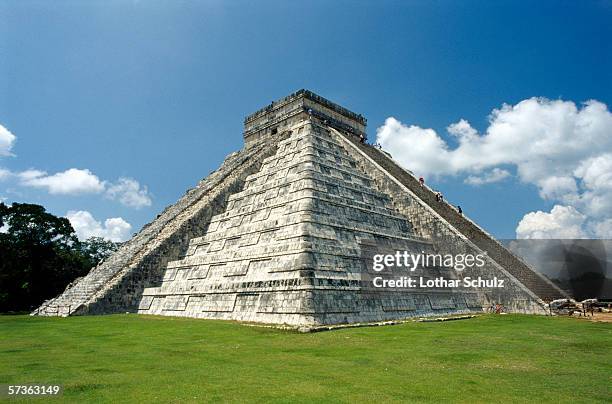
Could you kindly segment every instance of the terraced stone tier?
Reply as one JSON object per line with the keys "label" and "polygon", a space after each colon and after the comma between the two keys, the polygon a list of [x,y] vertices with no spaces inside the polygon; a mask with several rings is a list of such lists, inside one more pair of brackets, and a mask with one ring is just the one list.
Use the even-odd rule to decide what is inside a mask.
{"label": "terraced stone tier", "polygon": [[[355,134],[364,134],[366,119],[304,89],[265,108],[245,119],[245,148],[229,156],[219,168],[162,213],[109,258],[70,285],[61,295],[45,303],[32,314],[51,316],[124,312],[237,320],[311,327],[329,324],[384,321],[410,317],[481,312],[492,303],[503,303],[508,311],[545,314],[543,299],[564,296],[563,292],[537,274],[474,223],[445,203],[437,202],[432,191],[379,150],[359,143]],[[404,250],[415,253],[474,254],[488,253],[483,267],[463,272],[440,266],[419,267],[412,271],[395,269],[393,277],[405,276],[462,280],[465,276],[503,279],[506,287],[458,288],[379,289],[372,286],[371,255]]]}
{"label": "terraced stone tier", "polygon": [[417,178],[412,174],[405,170],[384,152],[368,145],[360,143],[358,138],[353,135],[342,133],[341,135],[375,162],[432,209],[452,226],[482,250],[487,252],[489,256],[505,269],[537,296],[546,301],[562,298],[568,298],[567,294],[547,279],[530,268],[527,264],[497,241],[489,234],[465,216],[458,213],[452,206],[445,202],[436,201],[435,192],[426,186],[421,186]]}
{"label": "terraced stone tier", "polygon": [[[392,251],[463,253],[481,251],[463,239],[451,227],[434,229],[440,218],[431,216],[430,231],[415,231],[414,224],[427,227],[410,212],[398,210],[396,201],[410,196],[389,189],[377,178],[385,175],[384,171],[371,169],[365,157],[348,149],[345,139],[333,129],[309,119],[291,127],[291,135],[278,143],[277,152],[264,160],[260,170],[246,178],[244,189],[230,196],[225,211],[213,217],[207,230],[202,236],[192,239],[184,259],[169,263],[161,286],[144,289],[138,313],[224,319],[303,326],[388,320],[417,316],[465,313],[484,310],[492,301],[505,303],[510,310],[524,312],[542,312],[541,301],[490,259],[486,266],[470,276],[495,274],[508,283],[502,291],[491,288],[454,289],[450,288],[424,288],[414,291],[377,290],[371,286],[372,271],[368,266],[368,254]],[[443,276],[448,279],[461,279],[462,274],[447,268],[423,268],[397,275],[422,276],[427,279]],[[444,237],[432,235],[440,230]]]}
{"label": "terraced stone tier", "polygon": [[159,284],[163,277],[167,263],[184,255],[190,239],[203,233],[207,228],[211,217],[224,210],[229,196],[241,189],[247,176],[257,171],[265,157],[275,152],[275,145],[269,140],[252,147],[229,155],[219,169],[200,182],[194,189],[188,190],[180,200],[167,208],[152,222],[144,226],[139,233],[121,247],[117,252],[94,268],[85,276],[76,280],[59,296],[44,303],[31,314],[46,316],[65,316],[73,314],[94,314],[136,311],[144,288]]}

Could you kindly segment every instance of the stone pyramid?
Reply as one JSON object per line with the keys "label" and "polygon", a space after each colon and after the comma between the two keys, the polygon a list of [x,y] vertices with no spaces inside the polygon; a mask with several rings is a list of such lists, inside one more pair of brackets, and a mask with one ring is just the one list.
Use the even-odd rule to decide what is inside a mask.
{"label": "stone pyramid", "polygon": [[[493,303],[502,303],[510,312],[545,313],[543,299],[562,297],[564,293],[534,271],[469,219],[457,213],[451,206],[435,200],[434,194],[409,172],[399,167],[387,153],[359,142],[359,135],[365,135],[366,119],[311,92],[302,89],[245,118],[245,148],[228,157],[220,169],[205,179],[108,259],[69,286],[63,294],[42,305],[34,314],[61,315],[123,312],[222,319],[309,327],[321,325],[389,320],[418,316],[481,312]],[[504,279],[504,287],[452,288],[448,287],[396,288],[374,288],[371,280],[378,275],[371,265],[373,254],[398,251],[418,253],[484,254],[485,266],[462,271],[440,265],[421,266],[412,271],[393,272],[393,278],[402,275],[430,279],[441,278],[462,280],[465,276]]]}

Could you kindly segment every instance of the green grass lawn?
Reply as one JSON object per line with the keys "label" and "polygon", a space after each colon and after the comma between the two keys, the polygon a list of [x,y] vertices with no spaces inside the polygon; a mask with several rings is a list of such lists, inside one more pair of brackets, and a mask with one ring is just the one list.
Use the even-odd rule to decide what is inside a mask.
{"label": "green grass lawn", "polygon": [[314,401],[355,402],[371,401],[556,402],[609,402],[612,394],[612,324],[594,323],[572,319],[514,315],[498,316],[489,315],[467,320],[438,323],[408,323],[403,325],[347,329],[308,334],[245,326],[229,322],[132,315],[62,318],[34,318],[26,316],[0,316],[0,384],[59,383],[65,386],[64,396],[52,401],[97,402],[153,401],[166,402],[240,401],[310,402]]}

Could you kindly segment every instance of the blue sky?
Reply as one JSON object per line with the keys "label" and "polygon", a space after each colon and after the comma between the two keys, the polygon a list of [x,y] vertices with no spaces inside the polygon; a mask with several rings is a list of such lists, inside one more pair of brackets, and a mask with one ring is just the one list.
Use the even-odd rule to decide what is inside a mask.
{"label": "blue sky", "polygon": [[[460,136],[448,133],[447,127],[464,119],[482,138],[493,125],[490,114],[504,104],[516,107],[507,114],[521,115],[530,105],[519,102],[542,96],[552,101],[531,100],[534,113],[526,122],[564,120],[564,105],[576,104],[578,122],[584,115],[600,122],[597,140],[610,133],[609,111],[612,95],[612,2],[608,1],[432,1],[311,1],[307,2],[175,1],[0,1],[0,125],[14,136],[0,161],[0,197],[12,201],[41,203],[58,216],[83,210],[92,217],[80,216],[82,226],[104,225],[105,219],[121,217],[136,231],[221,163],[227,154],[242,147],[242,124],[244,116],[299,88],[308,88],[368,118],[368,133],[372,139],[390,116],[398,122],[386,141],[391,152],[410,167],[400,138],[418,140],[421,132],[406,132],[411,125],[420,130],[431,128],[446,145],[430,152],[460,147]],[[606,236],[608,227],[595,231],[593,226],[611,219],[609,205],[594,204],[608,195],[609,183],[602,185],[612,145],[604,142],[599,154],[572,156],[573,166],[552,165],[544,171],[565,170],[554,182],[549,175],[532,176],[518,171],[550,160],[542,153],[527,162],[505,157],[485,163],[461,152],[454,153],[458,161],[471,160],[443,170],[428,166],[427,183],[443,191],[447,199],[462,206],[465,213],[497,237],[514,238],[518,223],[531,212],[528,235],[558,218],[561,228],[576,226],[584,236]],[[62,189],[62,173],[75,168],[82,175],[75,188]],[[507,172],[496,182],[478,185],[466,183],[466,178],[484,178],[495,170]],[[557,126],[542,131],[516,126],[536,142],[539,135],[554,139]],[[593,99],[605,107],[591,114],[582,103]],[[587,134],[568,129],[559,136],[560,142]],[[566,185],[573,177],[576,187]],[[548,193],[552,180],[556,188]]]}

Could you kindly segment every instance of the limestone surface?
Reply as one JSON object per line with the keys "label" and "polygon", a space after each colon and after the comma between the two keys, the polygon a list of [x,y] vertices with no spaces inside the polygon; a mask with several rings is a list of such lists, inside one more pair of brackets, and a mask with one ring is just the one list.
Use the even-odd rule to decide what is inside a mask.
{"label": "limestone surface", "polygon": [[[503,304],[508,311],[545,314],[543,299],[563,297],[563,292],[535,272],[474,223],[444,203],[435,203],[433,192],[394,162],[389,155],[359,141],[365,133],[365,118],[308,91],[301,90],[249,116],[245,121],[245,148],[227,157],[223,165],[150,223],[116,253],[84,277],[73,282],[62,295],[43,304],[34,314],[57,316],[121,312],[234,320],[304,327],[395,320],[413,317],[481,312],[495,304]],[[403,251],[419,254],[481,254],[485,265],[464,271],[438,264],[378,272],[372,268],[373,255]],[[467,277],[501,280],[504,288],[488,285],[475,287],[429,286],[414,288],[374,287],[373,279],[381,275],[389,279],[411,277],[432,285],[440,278],[460,283]]]}

